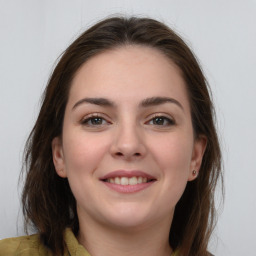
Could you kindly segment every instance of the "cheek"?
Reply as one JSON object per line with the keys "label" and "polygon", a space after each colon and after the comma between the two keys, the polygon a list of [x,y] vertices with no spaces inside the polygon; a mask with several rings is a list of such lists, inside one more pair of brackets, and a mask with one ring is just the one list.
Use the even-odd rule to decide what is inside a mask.
{"label": "cheek", "polygon": [[179,136],[167,136],[162,139],[158,138],[158,143],[153,143],[158,146],[153,147],[152,155],[154,156],[154,160],[158,165],[161,170],[161,174],[163,179],[163,197],[166,198],[167,197],[169,201],[177,203],[181,196],[186,186],[190,172],[190,166],[192,154],[192,138],[184,136],[184,133]]}
{"label": "cheek", "polygon": [[189,170],[192,154],[192,142],[190,138],[186,138],[183,136],[170,136],[161,138],[157,138],[159,139],[151,144],[155,145],[151,147],[155,158],[162,170],[164,170],[165,175],[171,174],[179,176],[182,176],[182,174],[187,174]]}
{"label": "cheek", "polygon": [[77,132],[69,136],[66,140],[65,137],[63,142],[65,151],[64,152],[65,162],[66,168],[68,173],[73,172],[81,172],[85,174],[92,173],[96,168],[105,153],[106,153],[108,146],[106,139],[102,138],[103,137],[96,134],[86,134],[82,132]]}
{"label": "cheek", "polygon": [[96,175],[95,171],[99,166],[101,161],[104,157],[108,147],[106,139],[90,134],[89,135],[82,132],[77,132],[63,139],[63,145],[65,150],[64,154],[65,162],[65,166],[69,183],[73,194],[77,201],[78,205],[82,205],[84,201],[84,198],[87,198],[86,202],[90,207],[90,203],[94,201],[95,193],[93,196],[89,191],[94,188],[95,184],[94,183],[96,179],[94,179]]}

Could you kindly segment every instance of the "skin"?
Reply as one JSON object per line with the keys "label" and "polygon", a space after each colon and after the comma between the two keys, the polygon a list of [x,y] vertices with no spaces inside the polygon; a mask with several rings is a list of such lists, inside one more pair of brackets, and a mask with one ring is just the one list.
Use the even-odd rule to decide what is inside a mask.
{"label": "skin", "polygon": [[[183,79],[179,68],[161,53],[157,50],[143,46],[126,46],[99,54],[86,62],[79,70],[73,80],[68,101],[65,112],[62,138],[56,137],[52,143],[53,159],[58,175],[64,178],[68,178],[71,189],[77,201],[77,209],[80,226],[78,240],[93,256],[104,255],[170,255],[172,250],[169,245],[169,230],[171,225],[174,209],[184,190],[187,182],[196,178],[192,171],[199,171],[206,144],[205,137],[194,138],[188,97]],[[99,179],[103,176],[118,169],[127,170],[140,170],[155,177],[156,181],[147,188],[135,193],[120,193],[111,189]],[[167,97],[175,100],[153,105],[141,106],[144,100],[153,97]],[[114,106],[102,106],[80,100],[85,98],[104,98],[111,102]]]}

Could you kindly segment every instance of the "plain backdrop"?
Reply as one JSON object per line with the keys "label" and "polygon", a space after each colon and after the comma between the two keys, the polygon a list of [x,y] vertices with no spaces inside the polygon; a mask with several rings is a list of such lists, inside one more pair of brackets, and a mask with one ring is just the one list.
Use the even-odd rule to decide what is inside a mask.
{"label": "plain backdrop", "polygon": [[22,153],[25,141],[32,127],[38,112],[40,97],[56,60],[65,48],[83,31],[97,21],[112,14],[121,14],[147,16],[155,18],[166,23],[177,31],[191,47],[197,56],[203,68],[212,90],[217,112],[219,133],[221,137],[222,148],[224,157],[226,196],[217,227],[211,241],[210,248],[211,252],[218,256],[238,255],[255,256],[256,222],[256,80],[256,0],[250,0],[128,0],[89,0],[22,0],[0,0],[0,193],[0,238],[23,235],[22,217],[19,200],[21,187],[18,183],[19,174],[22,164]]}

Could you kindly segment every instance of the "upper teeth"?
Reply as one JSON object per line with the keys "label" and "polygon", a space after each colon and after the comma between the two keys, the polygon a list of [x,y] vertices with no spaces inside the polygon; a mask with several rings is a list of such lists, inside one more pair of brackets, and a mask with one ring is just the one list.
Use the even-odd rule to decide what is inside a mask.
{"label": "upper teeth", "polygon": [[146,183],[148,180],[147,178],[143,177],[130,177],[132,178],[124,177],[117,177],[113,178],[107,179],[107,182],[116,184],[127,185],[134,185],[142,183]]}

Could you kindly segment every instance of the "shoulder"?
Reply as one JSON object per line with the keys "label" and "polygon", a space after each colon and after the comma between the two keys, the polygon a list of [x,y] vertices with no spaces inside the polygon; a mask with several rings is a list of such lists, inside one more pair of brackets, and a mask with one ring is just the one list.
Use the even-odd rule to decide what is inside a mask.
{"label": "shoulder", "polygon": [[39,235],[32,235],[28,236],[24,236],[4,239],[0,241],[0,256],[9,256],[13,255],[22,256],[33,255],[37,256],[38,255],[42,256],[47,255],[47,256],[52,254],[41,244],[40,240]]}

